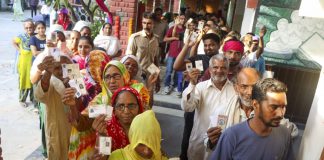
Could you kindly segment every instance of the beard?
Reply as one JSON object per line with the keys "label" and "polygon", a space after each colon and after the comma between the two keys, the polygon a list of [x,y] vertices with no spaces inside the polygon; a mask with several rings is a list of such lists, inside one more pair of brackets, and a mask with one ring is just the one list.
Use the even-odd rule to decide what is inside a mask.
{"label": "beard", "polygon": [[[284,118],[280,117],[273,118],[269,120],[268,121],[264,119],[264,114],[262,108],[262,106],[260,106],[260,115],[258,117],[266,126],[271,127],[278,127],[280,125],[280,121]],[[274,121],[279,121],[279,123],[275,123]]]}
{"label": "beard", "polygon": [[227,76],[224,75],[220,76],[216,75],[212,75],[211,79],[213,80],[211,81],[221,82],[227,79]]}
{"label": "beard", "polygon": [[242,96],[240,94],[239,95],[238,94],[240,101],[243,105],[248,107],[252,107],[252,99],[247,100]]}
{"label": "beard", "polygon": [[241,62],[230,61],[230,62],[229,66],[232,67],[236,66]]}

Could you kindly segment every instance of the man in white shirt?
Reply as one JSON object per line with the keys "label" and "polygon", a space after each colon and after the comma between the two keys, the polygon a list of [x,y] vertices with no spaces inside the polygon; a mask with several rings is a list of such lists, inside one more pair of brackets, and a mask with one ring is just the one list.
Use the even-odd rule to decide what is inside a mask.
{"label": "man in white shirt", "polygon": [[[227,122],[225,125],[225,129],[242,122],[254,116],[254,110],[252,104],[252,90],[253,86],[260,80],[260,76],[258,72],[253,68],[242,68],[235,78],[234,86],[237,94],[230,101],[227,105],[224,115],[227,117]],[[209,130],[207,131],[208,135],[205,140],[205,144],[208,149],[215,149],[216,144],[221,135],[213,134],[214,126],[211,125]],[[295,124],[291,122],[287,119],[283,118],[279,123],[287,127],[291,133],[292,138],[298,136],[298,129]]]}
{"label": "man in white shirt", "polygon": [[204,144],[204,138],[211,122],[210,118],[211,114],[215,112],[224,110],[230,99],[235,95],[235,91],[232,83],[227,79],[227,75],[229,68],[229,62],[224,55],[218,54],[210,58],[209,69],[212,78],[208,80],[197,84],[198,76],[202,73],[197,69],[193,69],[189,71],[190,83],[183,93],[181,104],[182,109],[187,112],[191,112],[195,110],[194,122],[189,142],[188,153],[188,160],[200,160],[208,158],[209,154],[205,149]]}

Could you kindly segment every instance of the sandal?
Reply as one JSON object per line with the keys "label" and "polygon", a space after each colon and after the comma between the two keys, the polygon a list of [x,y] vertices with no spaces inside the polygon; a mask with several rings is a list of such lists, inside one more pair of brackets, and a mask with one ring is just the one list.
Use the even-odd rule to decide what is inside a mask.
{"label": "sandal", "polygon": [[27,106],[29,105],[25,102],[20,102],[20,105],[25,108],[29,107]]}

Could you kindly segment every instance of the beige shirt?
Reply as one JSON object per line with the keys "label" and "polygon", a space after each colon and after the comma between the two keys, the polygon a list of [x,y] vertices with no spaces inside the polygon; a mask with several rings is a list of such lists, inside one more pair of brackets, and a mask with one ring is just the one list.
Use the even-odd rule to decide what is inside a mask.
{"label": "beige shirt", "polygon": [[126,54],[131,54],[136,56],[139,60],[144,74],[148,75],[148,73],[147,69],[152,63],[157,62],[154,64],[158,66],[159,58],[159,45],[158,36],[153,34],[153,38],[149,38],[146,34],[144,30],[140,31],[131,35],[128,41],[128,45],[126,50]]}
{"label": "beige shirt", "polygon": [[62,97],[64,89],[65,88],[63,84],[60,80],[53,76],[52,75],[50,82],[49,90],[46,92],[44,92],[41,86],[41,82],[40,80],[36,88],[35,95],[38,100],[46,105],[45,131],[46,137],[47,148],[48,160],[67,160],[68,158],[69,143],[70,141],[71,126],[68,120],[67,113],[69,108],[65,106],[62,102]]}
{"label": "beige shirt", "polygon": [[[199,83],[197,85],[193,85],[190,83],[188,87],[184,91],[182,95],[181,107],[184,111],[189,112],[195,111],[193,127],[191,133],[189,141],[188,154],[188,160],[201,160],[208,159],[210,153],[205,150],[204,142],[205,136],[211,122],[210,117],[213,113],[219,111],[224,110],[227,105],[232,97],[235,96],[235,91],[232,83],[228,80],[224,85],[222,89],[220,90],[213,84],[211,80],[207,80]],[[186,98],[190,95],[189,99]]]}

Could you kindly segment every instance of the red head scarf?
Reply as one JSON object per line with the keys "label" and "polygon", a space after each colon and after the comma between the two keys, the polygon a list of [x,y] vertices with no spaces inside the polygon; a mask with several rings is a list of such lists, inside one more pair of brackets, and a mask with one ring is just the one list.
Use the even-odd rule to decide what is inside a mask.
{"label": "red head scarf", "polygon": [[[112,137],[112,151],[123,148],[129,144],[129,140],[127,135],[123,130],[123,129],[114,113],[112,117],[112,118],[107,124],[107,128],[108,136]],[[139,109],[139,113],[142,113],[144,109],[143,108],[142,101],[140,96],[138,92],[134,89],[128,86],[127,86],[120,88],[114,92],[111,103],[113,107],[116,103],[116,101],[119,94],[123,91],[128,91],[132,93],[136,98],[138,103]]]}
{"label": "red head scarf", "polygon": [[244,48],[244,44],[242,42],[234,40],[232,40],[225,42],[225,43],[223,47],[223,52],[226,52],[230,50],[239,51],[243,56]]}

